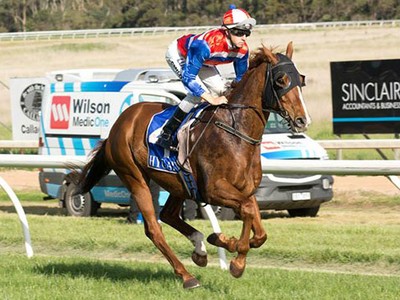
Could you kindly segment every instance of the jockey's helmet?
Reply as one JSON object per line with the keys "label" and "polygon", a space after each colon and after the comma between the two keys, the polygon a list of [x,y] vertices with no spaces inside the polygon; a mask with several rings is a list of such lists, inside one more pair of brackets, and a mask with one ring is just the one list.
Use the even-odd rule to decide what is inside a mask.
{"label": "jockey's helmet", "polygon": [[222,25],[227,28],[230,29],[235,28],[243,30],[251,30],[256,24],[256,20],[250,16],[250,15],[246,10],[239,8],[231,8],[224,14],[223,19]]}

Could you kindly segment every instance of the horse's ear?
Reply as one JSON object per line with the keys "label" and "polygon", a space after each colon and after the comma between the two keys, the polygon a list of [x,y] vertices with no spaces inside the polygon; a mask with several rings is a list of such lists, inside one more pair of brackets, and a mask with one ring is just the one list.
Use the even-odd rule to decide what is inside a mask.
{"label": "horse's ear", "polygon": [[268,47],[267,47],[263,44],[262,43],[263,49],[264,54],[267,56],[269,62],[271,62],[274,66],[278,61],[276,57]]}
{"label": "horse's ear", "polygon": [[286,50],[286,56],[290,59],[292,59],[293,51],[293,43],[292,41],[290,42],[289,43]]}

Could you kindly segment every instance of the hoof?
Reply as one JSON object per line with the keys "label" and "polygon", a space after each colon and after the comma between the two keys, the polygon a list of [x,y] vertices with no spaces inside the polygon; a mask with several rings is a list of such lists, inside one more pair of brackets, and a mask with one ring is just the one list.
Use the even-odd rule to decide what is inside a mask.
{"label": "hoof", "polygon": [[184,289],[191,289],[195,288],[200,287],[200,283],[196,278],[192,278],[190,279],[185,281],[183,284]]}
{"label": "hoof", "polygon": [[220,246],[219,243],[217,243],[219,240],[219,235],[221,234],[213,233],[212,234],[208,236],[207,241],[209,243],[215,246]]}
{"label": "hoof", "polygon": [[192,255],[192,259],[195,264],[201,267],[206,267],[208,262],[207,255],[202,256],[198,254],[195,252],[193,252]]}
{"label": "hoof", "polygon": [[244,272],[245,268],[246,267],[240,268],[239,267],[235,265],[234,261],[231,261],[230,266],[230,272],[233,277],[238,278],[242,276]]}
{"label": "hoof", "polygon": [[210,235],[209,235],[207,239],[208,243],[218,247],[221,247],[232,253],[236,251],[237,247],[237,240],[234,238],[227,239],[222,233],[214,233]]}

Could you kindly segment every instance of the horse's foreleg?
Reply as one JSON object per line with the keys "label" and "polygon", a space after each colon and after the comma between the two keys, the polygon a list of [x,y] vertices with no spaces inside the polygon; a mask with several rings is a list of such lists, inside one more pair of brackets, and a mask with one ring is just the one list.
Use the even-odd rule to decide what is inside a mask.
{"label": "horse's foreleg", "polygon": [[145,179],[139,180],[131,176],[123,174],[119,174],[119,176],[126,186],[130,188],[133,198],[142,214],[145,222],[145,234],[155,245],[170,263],[174,270],[175,274],[181,277],[183,281],[184,288],[194,288],[200,286],[200,284],[198,280],[186,270],[184,266],[177,257],[167,243],[164,235],[162,232],[161,227],[157,220],[149,188],[144,180]]}
{"label": "horse's foreleg", "polygon": [[222,234],[213,234],[208,237],[207,241],[216,246],[222,247],[231,252],[236,252],[238,253],[237,257],[232,260],[230,266],[230,272],[235,277],[240,277],[244,271],[246,264],[246,256],[250,248],[250,242],[249,242],[256,209],[252,199],[245,196],[234,186],[225,180],[221,179],[216,181],[213,187],[208,190],[210,199],[212,204],[233,208],[237,212],[238,212],[243,222],[242,232],[239,239],[233,238],[227,238]]}
{"label": "horse's foreleg", "polygon": [[[251,197],[255,208],[255,212],[252,226],[252,230],[254,234],[252,238],[250,238],[249,243],[251,248],[257,248],[263,245],[267,239],[267,235],[263,226],[261,222],[261,217],[257,202],[255,196]],[[232,253],[236,251],[237,247],[238,240],[234,237],[227,238],[223,233],[215,233],[210,235],[207,239],[208,242],[216,246],[225,248],[228,251]]]}
{"label": "horse's foreleg", "polygon": [[237,251],[238,255],[231,261],[230,266],[230,271],[231,275],[237,278],[243,275],[246,265],[246,257],[248,252],[250,248],[250,243],[249,243],[251,231],[255,213],[254,203],[249,199],[242,203],[240,207],[240,216],[243,222],[242,230],[241,235],[237,243]]}
{"label": "horse's foreleg", "polygon": [[204,235],[191,226],[180,218],[180,214],[184,200],[175,198],[170,195],[165,205],[160,214],[160,219],[165,223],[169,225],[174,228],[189,239],[195,248],[192,254],[192,259],[198,266],[205,267],[207,264],[207,253],[206,248],[204,242]]}
{"label": "horse's foreleg", "polygon": [[[233,276],[237,278],[243,275],[246,265],[246,258],[250,247],[255,248],[259,247],[267,240],[267,236],[263,227],[261,223],[261,217],[258,206],[255,196],[251,196],[249,199],[241,203],[239,212],[241,218],[243,222],[242,230],[240,238],[237,240],[233,238],[227,240],[227,245],[232,246],[236,244],[236,250],[238,254],[230,263],[230,272]],[[251,231],[253,231],[254,235],[250,240]]]}
{"label": "horse's foreleg", "polygon": [[252,238],[251,238],[249,242],[251,248],[257,248],[264,244],[267,239],[267,235],[265,230],[261,222],[261,216],[256,198],[254,195],[251,198],[252,201],[255,209],[254,217],[252,226],[252,230],[254,234]]}

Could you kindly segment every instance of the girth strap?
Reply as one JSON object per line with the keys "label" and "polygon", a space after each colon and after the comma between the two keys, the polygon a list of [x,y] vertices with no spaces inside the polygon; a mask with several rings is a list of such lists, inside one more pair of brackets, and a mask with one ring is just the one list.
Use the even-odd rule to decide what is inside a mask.
{"label": "girth strap", "polygon": [[254,139],[230,126],[224,123],[219,121],[216,121],[214,122],[216,126],[232,134],[249,143],[253,145],[257,145],[261,143],[261,140]]}

